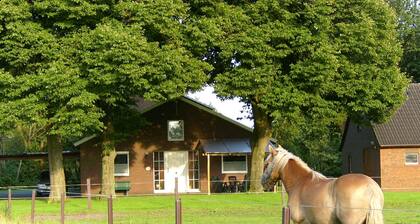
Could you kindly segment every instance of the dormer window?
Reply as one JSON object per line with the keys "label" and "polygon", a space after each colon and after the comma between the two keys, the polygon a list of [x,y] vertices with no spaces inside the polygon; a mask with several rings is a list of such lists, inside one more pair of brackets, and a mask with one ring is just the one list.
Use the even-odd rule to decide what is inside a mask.
{"label": "dormer window", "polygon": [[184,139],[184,124],[183,120],[169,120],[168,123],[168,141],[183,141]]}

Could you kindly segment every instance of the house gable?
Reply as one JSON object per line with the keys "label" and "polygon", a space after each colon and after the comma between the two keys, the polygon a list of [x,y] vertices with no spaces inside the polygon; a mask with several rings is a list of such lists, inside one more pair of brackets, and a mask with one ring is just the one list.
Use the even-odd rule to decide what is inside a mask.
{"label": "house gable", "polygon": [[342,142],[342,169],[343,173],[348,173],[352,172],[357,173],[363,173],[365,164],[364,163],[364,150],[369,149],[374,150],[378,150],[379,146],[375,135],[372,128],[368,126],[362,126],[354,123],[350,121],[347,121],[346,127]]}
{"label": "house gable", "polygon": [[[228,123],[241,129],[247,132],[252,133],[253,129],[244,125],[237,121],[227,117],[220,113],[219,113],[212,108],[200,102],[185,96],[179,98],[175,100],[164,102],[156,102],[146,101],[141,98],[137,99],[137,104],[136,102],[137,110],[139,111],[147,117],[151,117],[147,115],[156,112],[161,107],[173,103],[182,102],[191,106],[195,108],[201,112],[195,111],[199,113],[198,114],[202,113],[206,113],[220,120]],[[92,135],[83,138],[73,143],[76,147],[80,145],[97,137],[97,135]],[[174,112],[179,113],[176,108]],[[189,116],[191,115],[193,114],[189,114]]]}
{"label": "house gable", "polygon": [[[229,119],[220,114],[194,102],[184,98],[167,102],[144,113],[145,118],[150,122],[150,126],[140,130],[141,135],[146,135],[150,139],[155,139],[159,138],[163,143],[172,145],[185,144],[198,141],[200,139],[240,138],[250,138],[252,133],[252,129],[240,125],[235,121]],[[168,124],[169,120],[182,120],[184,124],[184,129],[185,141],[176,142],[169,142],[167,138]]]}

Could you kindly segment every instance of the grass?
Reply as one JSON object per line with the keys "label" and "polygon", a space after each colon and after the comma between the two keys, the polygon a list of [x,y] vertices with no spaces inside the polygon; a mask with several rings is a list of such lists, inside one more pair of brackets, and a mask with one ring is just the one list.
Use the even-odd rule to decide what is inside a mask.
{"label": "grass", "polygon": [[[261,194],[235,194],[201,195],[182,195],[183,223],[198,224],[225,224],[231,223],[254,224],[281,223],[281,197],[279,193],[265,193]],[[119,197],[113,201],[114,209],[114,223],[159,224],[174,223],[174,196],[142,196],[140,197]],[[420,192],[414,193],[404,192],[392,193],[388,191],[385,195],[385,223],[410,224],[420,223]],[[93,208],[88,211],[86,199],[68,199],[65,206],[66,223],[107,223],[107,200],[92,200]],[[0,211],[3,215],[0,219],[0,223],[29,223],[30,219],[31,205],[31,200],[13,200],[11,218],[5,219],[6,201],[0,201]],[[44,200],[36,200],[36,223],[60,223],[60,203],[48,203]]]}

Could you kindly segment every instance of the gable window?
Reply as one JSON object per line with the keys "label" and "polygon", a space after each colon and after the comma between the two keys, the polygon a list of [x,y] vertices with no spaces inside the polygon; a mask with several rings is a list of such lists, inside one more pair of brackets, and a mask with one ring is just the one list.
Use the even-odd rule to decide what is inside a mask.
{"label": "gable window", "polygon": [[408,165],[417,165],[419,164],[418,159],[418,153],[406,153],[405,156],[405,164]]}
{"label": "gable window", "polygon": [[247,156],[222,156],[222,173],[247,173],[248,168],[247,165]]}
{"label": "gable window", "polygon": [[183,141],[184,139],[184,124],[183,120],[169,120],[168,123],[168,141]]}
{"label": "gable window", "polygon": [[114,176],[129,176],[129,152],[127,151],[120,151],[119,153],[118,151],[114,161]]}

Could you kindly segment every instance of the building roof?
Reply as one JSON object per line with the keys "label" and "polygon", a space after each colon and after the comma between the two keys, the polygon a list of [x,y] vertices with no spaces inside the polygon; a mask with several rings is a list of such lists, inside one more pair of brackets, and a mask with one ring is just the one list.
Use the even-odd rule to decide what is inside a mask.
{"label": "building roof", "polygon": [[380,146],[420,146],[420,84],[411,84],[407,91],[407,100],[386,123],[373,125],[373,129],[378,141]]}
{"label": "building roof", "polygon": [[[230,123],[231,123],[249,132],[253,132],[253,129],[243,124],[224,115],[216,111],[211,107],[198,101],[193,99],[186,96],[181,97],[176,99],[179,100],[189,104],[195,107],[205,111]],[[135,108],[143,114],[148,112],[162,105],[167,102],[155,102],[144,100],[143,98],[137,97],[135,99],[136,104]],[[75,142],[72,144],[76,147],[96,137],[98,135],[90,135]]]}
{"label": "building roof", "polygon": [[[253,129],[249,127],[218,112],[213,108],[208,105],[186,96],[181,96],[183,97],[177,98],[177,99],[182,101],[191,105],[207,112],[233,124],[242,128],[250,132],[252,132]],[[142,113],[145,113],[167,102],[155,102],[144,100],[145,99],[138,97],[140,98],[136,98],[136,106],[138,110]]]}
{"label": "building roof", "polygon": [[[246,138],[242,138],[238,139],[200,139],[200,145],[205,153],[210,154],[244,154],[251,153],[251,147],[250,140]],[[270,140],[266,147],[266,152],[269,152],[269,146],[270,146],[274,147],[275,143],[271,141]]]}

